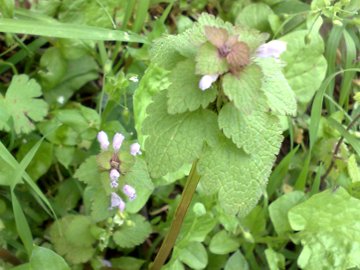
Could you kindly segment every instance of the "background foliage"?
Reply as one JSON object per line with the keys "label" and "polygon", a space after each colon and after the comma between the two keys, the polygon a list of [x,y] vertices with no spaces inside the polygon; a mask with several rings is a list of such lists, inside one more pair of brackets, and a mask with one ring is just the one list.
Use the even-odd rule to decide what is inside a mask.
{"label": "background foliage", "polygon": [[[328,1],[324,0],[200,1],[110,1],[22,1],[0,0],[0,269],[146,269],[153,259],[170,225],[193,158],[199,154],[198,145],[205,139],[216,146],[204,154],[204,161],[198,165],[203,175],[166,269],[360,269],[359,200],[360,171],[359,166],[359,73],[360,23],[358,0]],[[248,161],[234,159],[238,146],[248,153],[266,152],[259,136],[271,127],[271,119],[244,119],[245,124],[255,129],[255,133],[239,133],[237,127],[219,119],[219,124],[228,138],[215,142],[210,138],[200,137],[195,128],[213,129],[212,116],[203,114],[201,108],[214,100],[214,94],[210,88],[205,101],[188,96],[200,77],[193,72],[208,67],[207,57],[194,57],[194,44],[189,44],[187,36],[198,37],[195,21],[203,24],[247,26],[269,34],[270,38],[287,41],[287,50],[282,55],[284,78],[278,69],[272,69],[268,79],[271,89],[281,89],[276,83],[288,82],[295,96],[284,96],[284,92],[275,92],[268,97],[270,109],[279,115],[280,123],[274,136],[283,134],[284,140],[269,177],[268,184],[252,193],[245,166],[249,173],[256,173],[260,162],[255,159]],[[131,170],[123,180],[137,188],[137,199],[128,203],[123,216],[109,210],[109,196],[108,175],[97,168],[99,147],[95,137],[100,129],[111,135],[120,131],[129,143],[137,141],[146,148],[143,155],[131,161]],[[159,151],[162,141],[155,141],[159,134],[171,135],[164,125],[152,125],[161,110],[169,114],[165,120],[171,125],[184,114],[195,115],[194,122],[188,122],[187,133],[177,134],[176,143],[165,154]],[[227,120],[233,110],[245,110],[248,103],[255,100],[262,106],[259,92],[248,100],[233,93],[229,79],[228,94],[235,105],[224,106],[223,113]],[[238,202],[240,196],[247,196],[249,205],[242,215],[233,215],[233,202]],[[242,163],[239,167],[240,182],[235,181],[225,167]],[[223,181],[219,196],[213,194],[219,187],[210,183]],[[177,99],[187,99],[183,107],[178,106]],[[272,64],[265,61],[258,64],[265,69]],[[181,143],[191,137],[191,145]],[[203,12],[215,15],[218,19],[205,14],[200,17]]]}

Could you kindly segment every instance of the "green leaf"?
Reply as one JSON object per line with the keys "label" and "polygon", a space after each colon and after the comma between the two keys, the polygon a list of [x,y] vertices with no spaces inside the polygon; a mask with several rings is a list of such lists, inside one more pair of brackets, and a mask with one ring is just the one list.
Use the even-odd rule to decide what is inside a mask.
{"label": "green leaf", "polygon": [[144,160],[137,158],[135,163],[133,167],[131,168],[130,172],[126,174],[124,179],[125,183],[130,185],[134,187],[137,193],[136,200],[130,201],[126,204],[126,211],[130,213],[136,213],[141,210],[146,203],[152,193],[154,189],[154,186],[148,172],[146,164]]}
{"label": "green leaf", "polygon": [[51,250],[47,248],[35,246],[32,255],[30,259],[30,269],[35,270],[41,269],[56,270],[70,270],[70,268],[67,264],[64,259],[57,254]]}
{"label": "green leaf", "polygon": [[268,265],[270,270],[276,270],[285,269],[285,258],[283,254],[275,252],[273,249],[269,248],[265,250],[265,254]]}
{"label": "green leaf", "polygon": [[74,175],[74,177],[85,183],[89,185],[96,185],[100,178],[100,174],[99,169],[97,163],[96,156],[92,156],[88,158],[87,158],[76,171]]}
{"label": "green leaf", "polygon": [[354,154],[350,156],[348,160],[348,167],[347,165],[348,172],[353,183],[354,182],[360,182],[360,169],[356,161],[356,157]]}
{"label": "green leaf", "polygon": [[95,250],[92,246],[96,240],[92,235],[91,232],[92,223],[90,218],[86,216],[76,215],[68,215],[61,219],[54,222],[50,229],[50,234],[51,240],[54,245],[55,249],[60,255],[64,256],[70,262],[75,264],[87,262],[93,257]]}
{"label": "green leaf", "polygon": [[135,128],[137,132],[139,142],[143,147],[145,139],[142,132],[142,128],[143,122],[147,115],[146,110],[148,106],[153,100],[153,96],[162,90],[169,88],[170,82],[168,76],[169,72],[155,65],[150,65],[147,69],[139,84],[139,86],[136,90],[134,94],[133,100],[134,114],[135,124]]}
{"label": "green leaf", "polygon": [[271,8],[267,5],[263,3],[256,3],[248,5],[243,9],[241,11],[236,18],[235,24],[238,25],[247,26],[250,28],[254,28],[259,30],[263,32],[269,31],[270,26],[268,21],[268,17],[274,13]]}
{"label": "green leaf", "polygon": [[[262,159],[262,154],[252,157],[236,147],[231,141],[225,138],[220,138],[218,143],[213,147],[207,147],[200,159],[198,165],[198,171],[201,176],[200,184],[205,193],[214,193],[218,192],[218,200],[223,209],[229,214],[245,216],[256,204],[265,188],[266,183],[273,163],[268,160],[264,163]],[[266,149],[262,149],[266,159],[270,156]]]}
{"label": "green leaf", "polygon": [[103,28],[76,24],[61,23],[56,21],[42,21],[40,22],[36,20],[25,20],[0,18],[0,31],[7,33],[15,33],[44,36],[62,38],[80,39],[99,40],[112,40],[128,42],[135,42],[144,43],[145,39],[137,34],[115,30],[111,30]]}
{"label": "green leaf", "polygon": [[212,253],[217,254],[227,254],[231,252],[236,251],[240,246],[240,240],[235,237],[231,235],[224,230],[222,230],[213,236],[211,240],[209,245],[209,249]]}
{"label": "green leaf", "polygon": [[123,257],[112,259],[111,258],[112,267],[119,268],[123,270],[140,270],[142,266],[145,262],[145,260],[139,259],[138,258],[122,256]]}
{"label": "green leaf", "polygon": [[237,270],[241,269],[242,270],[249,270],[249,266],[245,258],[242,253],[238,250],[233,254],[231,256],[228,260],[225,266],[224,270]]}
{"label": "green leaf", "polygon": [[253,104],[257,104],[260,97],[264,95],[260,92],[262,79],[263,76],[260,67],[254,64],[251,64],[243,69],[239,75],[239,77],[229,74],[224,75],[223,80],[223,89],[225,94],[230,100],[234,102],[235,106],[244,113],[251,114],[255,107]]}
{"label": "green leaf", "polygon": [[342,187],[335,190],[327,190],[313,196],[305,202],[298,205],[291,209],[288,215],[290,224],[293,230],[300,231],[293,237],[301,242],[303,249],[298,259],[298,264],[300,268],[312,270],[313,269],[347,269],[360,265],[360,259],[358,255],[360,251],[360,214],[358,210],[360,206],[360,201],[350,196]]}
{"label": "green leaf", "polygon": [[170,114],[183,113],[187,111],[193,111],[201,107],[205,108],[212,102],[216,99],[217,93],[216,88],[212,87],[203,92],[198,86],[199,82],[202,77],[195,75],[195,62],[190,59],[178,63],[175,68],[170,75],[171,84],[168,89],[167,93],[168,101],[168,111]]}
{"label": "green leaf", "polygon": [[271,110],[278,114],[283,115],[288,115],[295,116],[297,107],[295,94],[290,87],[285,77],[282,72],[280,64],[273,58],[269,57],[270,58],[257,58],[256,63],[261,67],[263,75],[261,91],[262,90],[265,94],[267,98],[267,102]]}
{"label": "green leaf", "polygon": [[208,42],[205,42],[199,49],[196,56],[196,73],[200,75],[213,74],[222,74],[229,70],[229,67],[227,61],[225,57],[220,57],[218,50],[215,46]]}
{"label": "green leaf", "polygon": [[282,235],[292,231],[287,217],[290,209],[297,205],[305,200],[305,196],[303,192],[297,191],[293,191],[293,192],[285,194],[274,201],[270,204],[269,208],[269,212],[270,218],[274,226],[274,228],[278,235]]}
{"label": "green leaf", "polygon": [[216,124],[216,115],[212,112],[201,109],[193,112],[189,112],[181,114],[171,115],[167,114],[166,97],[166,90],[156,96],[153,103],[149,107],[147,111],[149,115],[144,122],[143,133],[149,135],[145,142],[146,158],[151,176],[155,178],[166,175],[167,173],[176,171],[184,164],[190,163],[200,156],[204,141],[212,144],[218,131]]}
{"label": "green leaf", "polygon": [[[262,111],[261,107],[256,108],[256,104],[253,105],[252,111],[248,114],[237,109],[232,103],[228,103],[221,109],[218,120],[219,126],[223,131],[226,137],[230,138],[239,148],[241,147],[248,153],[258,156],[266,161],[269,160],[272,162],[279,150],[282,141],[281,128],[279,120],[276,116],[274,116],[269,113]],[[267,155],[261,156],[258,154],[266,152]]]}
{"label": "green leaf", "polygon": [[146,221],[144,217],[140,215],[132,215],[130,224],[126,223],[121,226],[119,230],[114,233],[113,238],[115,242],[119,247],[126,248],[131,248],[136,246],[144,242],[148,237],[152,230],[150,223]]}
{"label": "green leaf", "polygon": [[296,95],[297,99],[300,103],[308,103],[312,98],[315,92],[320,86],[325,76],[327,65],[326,60],[323,55],[324,49],[324,44],[321,36],[317,34],[311,35],[311,39],[309,43],[304,42],[309,30],[300,30],[289,33],[280,39],[287,42],[287,50],[281,55],[281,59],[286,62],[286,65],[284,71],[285,76]]}
{"label": "green leaf", "polygon": [[53,47],[49,47],[44,53],[41,57],[40,61],[40,65],[41,69],[38,73],[41,79],[42,85],[45,89],[50,89],[60,82],[63,78],[66,73],[67,69],[67,62],[61,53],[60,49]]}
{"label": "green leaf", "polygon": [[205,240],[206,236],[212,231],[216,224],[216,220],[213,215],[209,212],[203,215],[199,216],[195,214],[193,209],[187,213],[183,223],[181,231],[177,239],[176,246],[182,247],[187,244],[191,241],[201,242]]}
{"label": "green leaf", "polygon": [[11,116],[15,131],[17,134],[24,133],[28,133],[36,128],[34,122],[40,121],[47,115],[48,107],[47,103],[40,99],[35,98],[42,96],[40,85],[33,79],[29,79],[28,75],[15,75],[12,79],[11,83],[6,93],[4,102],[5,104],[5,109],[10,116]]}
{"label": "green leaf", "polygon": [[208,256],[205,248],[201,243],[197,242],[191,242],[186,248],[182,249],[181,250],[179,256],[179,260],[190,267],[192,269],[203,269],[207,266],[208,262]]}

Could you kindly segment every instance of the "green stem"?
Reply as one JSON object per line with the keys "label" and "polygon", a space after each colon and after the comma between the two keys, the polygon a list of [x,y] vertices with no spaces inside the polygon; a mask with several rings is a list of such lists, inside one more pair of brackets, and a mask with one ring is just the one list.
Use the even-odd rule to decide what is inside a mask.
{"label": "green stem", "polygon": [[192,199],[201,176],[196,173],[196,168],[197,160],[193,164],[185,186],[183,191],[181,200],[176,210],[174,218],[171,225],[170,230],[164,240],[158,252],[153,264],[150,269],[153,270],[160,270],[164,264],[170,253],[174,245],[181,228],[184,218]]}

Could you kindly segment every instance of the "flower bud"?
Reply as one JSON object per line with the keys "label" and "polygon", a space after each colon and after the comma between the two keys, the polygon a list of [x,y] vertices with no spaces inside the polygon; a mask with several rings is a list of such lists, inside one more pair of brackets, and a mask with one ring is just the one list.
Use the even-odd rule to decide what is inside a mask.
{"label": "flower bud", "polygon": [[136,197],[136,191],[132,186],[128,185],[124,185],[123,190],[124,194],[130,199],[128,200],[132,200],[130,201],[134,200]]}
{"label": "flower bud", "polygon": [[287,45],[287,43],[283,41],[277,40],[273,40],[269,42],[261,45],[262,46],[259,46],[256,52],[256,56],[262,58],[272,57],[278,59],[283,52],[286,51]]}
{"label": "flower bud", "polygon": [[119,195],[114,192],[112,192],[111,195],[111,205],[110,207],[111,209],[117,207],[119,208],[120,212],[123,212],[125,208],[125,203],[121,198]]}
{"label": "flower bud", "polygon": [[212,83],[216,81],[219,75],[217,74],[213,74],[215,75],[205,75],[200,79],[199,84],[199,88],[203,91],[211,87]]}
{"label": "flower bud", "polygon": [[100,131],[97,136],[97,140],[99,141],[101,149],[105,151],[108,150],[109,144],[110,144],[108,138],[107,134],[103,131]]}
{"label": "flower bud", "polygon": [[113,149],[117,152],[118,152],[122,144],[124,139],[125,139],[124,135],[123,135],[120,133],[116,133],[113,138]]}
{"label": "flower bud", "polygon": [[117,188],[119,184],[118,185],[118,181],[111,181],[110,185],[111,185],[112,188]]}
{"label": "flower bud", "polygon": [[117,181],[120,176],[120,173],[115,169],[111,169],[110,173],[110,177],[111,181]]}
{"label": "flower bud", "polygon": [[140,149],[140,144],[138,143],[133,143],[130,147],[130,154],[134,156],[139,155],[143,154],[142,153]]}

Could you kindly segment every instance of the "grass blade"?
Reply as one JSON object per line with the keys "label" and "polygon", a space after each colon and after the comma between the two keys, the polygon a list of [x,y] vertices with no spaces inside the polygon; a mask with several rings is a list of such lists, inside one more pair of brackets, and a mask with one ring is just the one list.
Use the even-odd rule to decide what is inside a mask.
{"label": "grass blade", "polygon": [[34,20],[19,20],[3,18],[0,18],[0,32],[14,33],[34,35],[62,38],[92,40],[115,41],[130,42],[145,43],[146,39],[136,34],[119,30],[112,30],[104,28],[82,25],[73,24],[56,22],[56,23],[49,22],[45,23],[40,23]]}
{"label": "grass blade", "polygon": [[[346,105],[345,108],[347,108],[349,99],[350,93],[352,89],[352,81],[356,73],[357,72],[348,72],[343,75],[340,91],[340,95],[339,102],[340,106],[342,106]],[[344,31],[345,49],[346,56],[345,59],[344,68],[346,69],[354,67],[354,59],[356,59],[357,54],[355,42],[354,41],[348,32],[346,30]]]}
{"label": "grass blade", "polygon": [[299,146],[297,146],[285,156],[277,166],[270,176],[269,181],[267,187],[267,193],[270,198],[273,195],[277,188],[279,188],[284,178],[288,172],[288,169],[291,161],[294,155],[295,155],[299,148]]}
{"label": "grass blade", "polygon": [[16,228],[20,238],[22,241],[29,257],[31,256],[33,245],[33,240],[30,228],[23,211],[21,206],[13,190],[11,190],[11,196],[13,207],[14,216],[15,218]]}
{"label": "grass blade", "polygon": [[360,140],[348,132],[342,125],[332,118],[329,118],[328,121],[332,127],[334,127],[341,135],[353,148],[357,153],[360,157]]}

